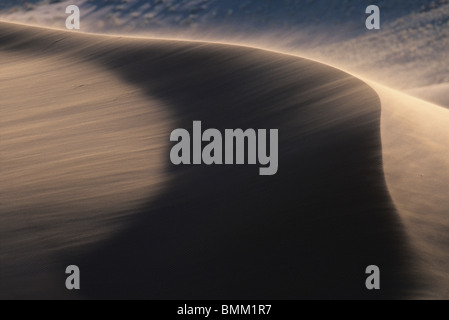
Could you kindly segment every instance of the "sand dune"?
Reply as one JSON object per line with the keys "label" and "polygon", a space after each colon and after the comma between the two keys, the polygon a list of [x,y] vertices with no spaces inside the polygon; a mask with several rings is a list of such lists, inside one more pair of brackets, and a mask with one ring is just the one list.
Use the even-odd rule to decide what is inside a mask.
{"label": "sand dune", "polygon": [[[441,267],[430,270],[422,264],[434,261],[445,248],[443,242],[424,242],[445,212],[444,192],[436,189],[449,180],[446,176],[419,184],[408,176],[416,157],[421,157],[419,164],[434,173],[445,168],[444,156],[423,157],[427,152],[446,151],[446,135],[432,141],[432,133],[440,133],[448,118],[440,111],[423,112],[414,99],[380,93],[353,76],[326,65],[293,56],[252,48],[208,43],[97,36],[0,23],[1,168],[2,172],[0,213],[1,243],[1,297],[20,297],[233,299],[356,298],[411,298],[425,295],[435,273],[445,280]],[[215,129],[238,128],[279,129],[279,173],[273,177],[261,177],[253,166],[172,166],[169,161],[169,132],[176,128],[191,128],[193,119]],[[77,264],[82,270],[83,288],[79,295],[62,290],[64,265]],[[372,292],[365,289],[365,268],[374,263],[382,269],[382,291]],[[428,118],[439,120],[434,132],[412,124],[425,125]],[[401,139],[408,140],[410,156],[402,157]],[[419,234],[416,219],[426,220],[426,231]],[[438,202],[421,191],[431,187]],[[409,207],[406,199],[410,194],[418,194]],[[433,216],[428,219],[420,215],[422,209]],[[414,113],[404,111],[409,102]],[[416,210],[423,203],[428,207]]]}

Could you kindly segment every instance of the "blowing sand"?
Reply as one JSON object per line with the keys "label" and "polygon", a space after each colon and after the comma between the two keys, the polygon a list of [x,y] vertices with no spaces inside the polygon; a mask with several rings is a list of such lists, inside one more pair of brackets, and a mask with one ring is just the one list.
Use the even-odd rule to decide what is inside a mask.
{"label": "blowing sand", "polygon": [[408,90],[407,93],[430,102],[444,107],[449,108],[449,83],[443,83],[434,85]]}
{"label": "blowing sand", "polygon": [[[443,242],[425,242],[425,236],[443,219],[446,206],[443,192],[436,190],[449,180],[445,175],[410,186],[418,177],[409,178],[407,172],[427,175],[427,171],[413,170],[414,157],[421,157],[419,164],[432,171],[445,168],[444,157],[422,157],[428,152],[447,150],[445,134],[432,141],[432,132],[424,126],[427,113],[407,115],[404,104],[422,102],[394,95],[381,97],[366,83],[337,69],[298,57],[252,48],[208,43],[138,39],[87,35],[1,23],[0,42],[1,151],[2,195],[0,210],[1,240],[1,293],[2,297],[145,298],[207,299],[384,298],[411,298],[423,295],[435,272],[446,282],[442,269],[429,270],[421,263],[445,259]],[[201,120],[206,126],[221,130],[229,128],[279,129],[279,173],[271,177],[260,177],[252,166],[171,166],[169,159],[169,133],[176,128],[190,128],[194,120]],[[63,266],[76,263],[83,271],[83,289],[79,297],[60,289],[64,282]],[[372,292],[365,289],[365,267],[378,264],[382,271],[382,291]],[[447,113],[429,111],[432,119],[438,118],[437,130],[443,130]],[[398,148],[400,139],[406,139],[412,149],[409,157],[402,156],[406,150]],[[426,232],[419,233],[414,219],[426,219]],[[409,206],[406,199],[410,194],[419,194]],[[433,217],[422,218],[420,205]],[[423,188],[435,191],[429,198]]]}
{"label": "blowing sand", "polygon": [[431,299],[449,299],[449,255],[448,251],[449,241],[449,199],[448,195],[449,185],[449,110],[397,92],[381,86],[373,85],[381,97],[382,105],[382,138],[384,165],[384,170],[390,193],[405,225],[407,232],[412,240],[417,259],[421,264],[421,272],[429,276],[431,281],[423,294]]}

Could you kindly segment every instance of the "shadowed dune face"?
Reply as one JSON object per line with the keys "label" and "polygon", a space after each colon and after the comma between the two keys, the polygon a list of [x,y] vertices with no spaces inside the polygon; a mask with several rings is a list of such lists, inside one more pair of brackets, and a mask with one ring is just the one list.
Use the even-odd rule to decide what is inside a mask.
{"label": "shadowed dune face", "polygon": [[[96,37],[63,33],[6,25],[0,40],[0,51],[8,55],[19,52],[42,56],[73,58],[81,65],[87,61],[118,75],[130,85],[146,93],[148,100],[162,101],[173,114],[170,131],[176,128],[191,129],[193,120],[201,120],[204,127],[223,130],[229,128],[279,129],[279,173],[271,177],[260,177],[256,166],[169,166],[169,133],[165,137],[165,156],[170,183],[158,196],[140,207],[138,215],[126,216],[127,228],[118,235],[91,250],[81,249],[63,253],[60,264],[78,264],[83,271],[83,296],[97,298],[265,299],[318,298],[405,298],[414,285],[408,275],[410,261],[403,231],[384,182],[380,134],[380,102],[375,92],[362,82],[340,71],[303,59],[254,49],[210,44]],[[382,269],[382,291],[372,292],[365,289],[365,268],[374,263]],[[41,216],[45,216],[45,208],[35,207],[36,229]],[[64,226],[56,226],[57,230],[63,232]],[[124,109],[134,105],[120,104]],[[109,205],[101,201],[95,205]],[[14,252],[18,257],[25,252]],[[119,184],[114,190],[121,192]]]}

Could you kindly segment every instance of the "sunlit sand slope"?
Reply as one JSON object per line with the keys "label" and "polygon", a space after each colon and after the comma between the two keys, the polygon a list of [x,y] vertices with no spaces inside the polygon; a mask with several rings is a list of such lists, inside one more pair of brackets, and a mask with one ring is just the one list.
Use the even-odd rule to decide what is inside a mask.
{"label": "sunlit sand slope", "polygon": [[449,110],[377,85],[373,85],[381,97],[382,105],[382,140],[385,175],[391,195],[413,243],[414,252],[421,264],[419,273],[426,274],[432,279],[423,295],[430,298],[449,298],[448,286],[449,282],[449,196]]}

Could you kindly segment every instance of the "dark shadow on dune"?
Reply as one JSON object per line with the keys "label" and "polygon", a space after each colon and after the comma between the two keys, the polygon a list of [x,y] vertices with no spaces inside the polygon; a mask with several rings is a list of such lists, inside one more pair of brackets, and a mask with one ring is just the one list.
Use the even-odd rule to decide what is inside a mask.
{"label": "dark shadow on dune", "polygon": [[[387,190],[382,169],[380,130],[380,102],[375,92],[362,82],[337,70],[294,57],[244,48],[210,45],[154,42],[108,53],[103,59],[111,70],[116,70],[129,81],[145,89],[149,94],[167,102],[176,111],[177,123],[174,128],[191,128],[193,120],[201,120],[206,128],[278,128],[280,136],[279,173],[271,177],[259,177],[257,166],[169,166],[174,177],[170,188],[156,200],[148,204],[135,219],[134,226],[86,258],[82,264],[84,275],[84,292],[94,298],[217,299],[377,298],[400,298],[413,287],[407,273],[409,264],[403,231]],[[365,267],[378,264],[382,272],[382,291],[371,292],[365,288]]]}
{"label": "dark shadow on dune", "polygon": [[[176,42],[113,39],[89,45],[89,50],[80,49],[78,55],[84,59],[100,63],[171,107],[177,116],[174,128],[191,128],[193,120],[201,120],[204,128],[226,129],[231,128],[279,129],[279,172],[273,177],[258,176],[258,166],[171,166],[167,147],[167,171],[172,175],[171,184],[164,193],[141,209],[140,213],[132,217],[132,226],[94,251],[87,254],[69,253],[71,263],[76,260],[82,271],[82,293],[89,298],[200,299],[281,299],[344,298],[367,299],[405,298],[415,286],[410,276],[410,259],[405,234],[387,190],[382,167],[380,128],[380,102],[374,91],[362,82],[338,70],[303,59],[249,48]],[[365,267],[375,264],[381,268],[381,291],[368,291],[365,287]],[[54,45],[53,52],[64,52],[68,43],[76,44],[86,40],[81,36],[54,43],[54,37],[47,36],[27,46],[42,46],[43,40]],[[18,50],[27,44],[19,42],[7,50]]]}

